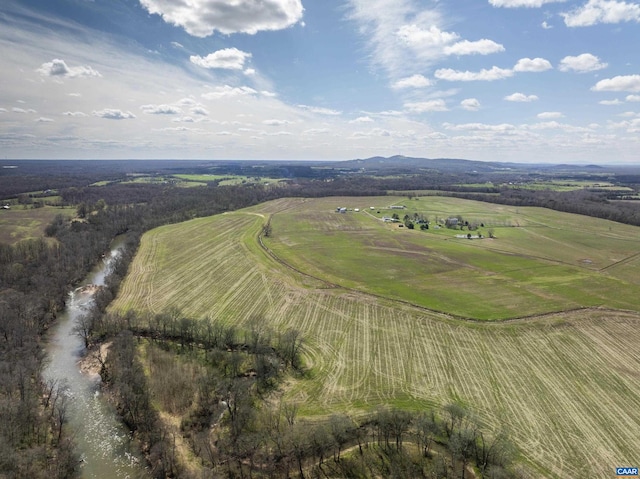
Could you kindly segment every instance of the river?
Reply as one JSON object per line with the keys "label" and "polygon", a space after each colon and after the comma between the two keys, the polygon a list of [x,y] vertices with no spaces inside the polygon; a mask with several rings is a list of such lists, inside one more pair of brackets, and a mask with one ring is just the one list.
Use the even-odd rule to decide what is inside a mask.
{"label": "river", "polygon": [[123,241],[115,241],[110,252],[94,269],[77,289],[70,293],[64,313],[58,316],[57,324],[50,333],[47,349],[49,362],[43,374],[46,380],[55,380],[63,386],[68,406],[68,427],[74,438],[81,461],[81,477],[101,479],[147,477],[143,466],[143,462],[135,452],[129,433],[118,417],[114,409],[100,394],[100,376],[80,373],[79,362],[85,352],[83,340],[72,332],[78,319],[92,302],[91,293],[83,292],[82,287],[89,285],[103,285],[110,266],[123,247]]}

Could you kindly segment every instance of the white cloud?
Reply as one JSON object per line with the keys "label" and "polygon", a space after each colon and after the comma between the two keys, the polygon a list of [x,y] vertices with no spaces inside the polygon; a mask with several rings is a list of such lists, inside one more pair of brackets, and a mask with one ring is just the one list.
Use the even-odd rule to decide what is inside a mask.
{"label": "white cloud", "polygon": [[458,34],[451,32],[444,32],[435,25],[431,25],[428,29],[424,29],[417,25],[412,24],[410,25],[404,25],[398,30],[397,35],[401,39],[407,44],[416,48],[422,48],[443,47],[456,40],[459,38]]}
{"label": "white cloud", "polygon": [[432,83],[429,79],[420,74],[416,74],[409,77],[404,78],[397,81],[391,87],[395,89],[414,88],[421,88],[430,86]]}
{"label": "white cloud", "polygon": [[252,68],[246,68],[243,73],[247,76],[252,76],[256,75],[256,70]]}
{"label": "white cloud", "polygon": [[37,113],[36,110],[32,109],[26,109],[17,107],[13,107],[11,111],[15,113],[26,114],[33,113]]}
{"label": "white cloud", "polygon": [[44,76],[55,77],[65,77],[69,78],[84,77],[101,77],[102,75],[91,67],[89,66],[85,66],[69,67],[64,60],[59,59],[55,59],[50,62],[43,63],[37,72]]}
{"label": "white cloud", "polygon": [[599,101],[599,104],[607,106],[614,106],[623,104],[625,102],[623,102],[619,99],[616,99],[612,100],[605,100]]}
{"label": "white cloud", "polygon": [[354,124],[361,123],[370,123],[375,121],[370,117],[368,116],[362,116],[348,122]]}
{"label": "white cloud", "polygon": [[101,118],[113,120],[134,119],[137,117],[129,111],[125,112],[121,110],[117,109],[104,109],[97,111],[93,111],[93,115]]}
{"label": "white cloud", "polygon": [[513,76],[513,71],[509,69],[503,69],[495,66],[488,70],[483,68],[480,72],[458,71],[451,69],[440,69],[435,71],[435,77],[442,80],[451,81],[492,81],[507,78]]}
{"label": "white cloud", "polygon": [[548,60],[541,58],[536,58],[532,59],[528,58],[521,58],[514,67],[514,71],[519,72],[540,72],[552,69],[552,65]]}
{"label": "white cloud", "polygon": [[202,97],[208,100],[214,100],[223,98],[228,97],[234,97],[250,95],[256,95],[259,93],[252,88],[245,86],[237,87],[233,87],[229,85],[222,86],[214,87],[214,91],[202,94]]}
{"label": "white cloud", "polygon": [[217,31],[224,34],[241,33],[255,34],[260,31],[267,31],[280,30],[291,26],[298,22],[302,19],[304,9],[300,0],[266,0],[262,1],[250,0],[195,0],[186,1],[164,0],[139,0],[142,6],[152,14],[159,14],[165,22],[181,27],[192,36],[201,37],[206,37]]}
{"label": "white cloud", "polygon": [[547,21],[543,21],[541,25],[542,28],[545,29],[551,29],[554,28],[550,25],[549,25]]}
{"label": "white cloud", "polygon": [[489,2],[492,6],[497,7],[514,8],[525,7],[529,8],[540,7],[546,4],[553,3],[562,2],[566,0],[489,0]]}
{"label": "white cloud", "polygon": [[201,106],[195,106],[190,109],[190,112],[196,115],[208,116],[209,114],[208,110]]}
{"label": "white cloud", "polygon": [[517,129],[514,125],[506,123],[500,124],[466,123],[468,124],[456,124],[444,123],[443,125],[447,130],[460,131],[481,131],[504,132],[511,131]]}
{"label": "white cloud", "polygon": [[559,70],[564,72],[573,71],[581,73],[600,70],[606,68],[609,64],[601,62],[597,56],[589,53],[585,53],[577,56],[567,56],[562,59],[558,67]]}
{"label": "white cloud", "polygon": [[179,117],[172,120],[172,122],[181,123],[194,123],[195,121],[192,117],[188,116],[183,116],[185,117]]}
{"label": "white cloud", "polygon": [[331,131],[327,128],[311,128],[313,129],[308,129],[304,131],[303,130],[303,134],[308,135],[327,134]]}
{"label": "white cloud", "polygon": [[518,92],[517,92],[510,95],[504,97],[504,100],[514,102],[530,102],[538,100],[538,96],[534,95],[526,95],[522,93]]}
{"label": "white cloud", "polygon": [[204,57],[196,55],[190,56],[190,61],[195,64],[204,68],[213,69],[219,69],[242,70],[247,59],[251,58],[252,54],[240,50],[236,48],[228,48],[216,51]]}
{"label": "white cloud", "polygon": [[180,108],[170,105],[163,104],[159,105],[147,104],[149,105],[143,105],[139,108],[145,113],[150,114],[158,114],[167,115],[180,114],[181,112]]}
{"label": "white cloud", "polygon": [[480,101],[474,98],[469,98],[461,101],[461,105],[463,109],[470,111],[476,111],[480,109],[481,106]]}
{"label": "white cloud", "polygon": [[64,116],[79,117],[87,117],[88,115],[82,112],[78,111],[72,112],[73,111],[68,111],[63,113]]}
{"label": "white cloud", "polygon": [[565,24],[570,27],[578,27],[591,26],[600,23],[613,24],[632,21],[640,22],[640,5],[623,1],[609,0],[589,0],[586,4],[569,12],[560,14],[564,17]]}
{"label": "white cloud", "polygon": [[310,111],[317,114],[332,116],[337,116],[342,114],[342,112],[340,111],[322,107],[317,107],[305,105],[298,105],[299,108]]}
{"label": "white cloud", "polygon": [[44,117],[40,117],[37,119],[33,121],[37,122],[42,123],[54,122],[54,120],[50,118]]}
{"label": "white cloud", "polygon": [[628,102],[640,102],[640,95],[629,95],[624,99]]}
{"label": "white cloud", "polygon": [[544,119],[550,119],[563,118],[564,116],[561,112],[553,111],[549,112],[542,112],[538,114],[537,113],[537,118]]}
{"label": "white cloud", "polygon": [[448,111],[445,100],[439,99],[434,100],[419,102],[409,102],[404,104],[405,109],[413,113],[421,113],[433,111]]}
{"label": "white cloud", "polygon": [[488,39],[482,39],[477,41],[472,41],[464,40],[456,43],[450,46],[446,46],[443,52],[447,55],[465,55],[478,54],[485,55],[505,51],[504,46]]}
{"label": "white cloud", "polygon": [[270,120],[265,120],[261,122],[264,124],[270,126],[278,126],[287,125],[291,123],[290,121],[286,120],[272,119],[268,119]]}
{"label": "white cloud", "polygon": [[640,75],[624,75],[602,80],[597,83],[590,89],[594,91],[619,91],[640,92]]}

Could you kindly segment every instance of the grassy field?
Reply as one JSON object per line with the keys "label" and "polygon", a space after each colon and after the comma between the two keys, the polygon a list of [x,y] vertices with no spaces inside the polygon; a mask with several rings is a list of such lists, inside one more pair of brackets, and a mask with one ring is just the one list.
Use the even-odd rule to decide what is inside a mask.
{"label": "grassy field", "polygon": [[55,216],[60,214],[66,217],[73,217],[76,212],[75,208],[65,208],[46,206],[39,208],[29,208],[25,209],[21,206],[13,206],[10,210],[0,209],[0,243],[12,244],[22,240],[43,237],[46,226],[51,223]]}
{"label": "grassy field", "polygon": [[173,177],[189,182],[205,182],[219,181],[219,185],[223,186],[243,184],[276,184],[281,180],[277,179],[258,177],[252,177],[241,175],[233,175],[197,174],[178,174],[173,176]]}
{"label": "grassy field", "polygon": [[[300,412],[312,416],[337,411],[357,413],[382,403],[417,409],[459,400],[470,406],[488,427],[506,429],[522,451],[522,458],[539,476],[563,478],[611,477],[615,466],[640,463],[640,315],[636,303],[640,287],[633,273],[639,262],[638,229],[604,221],[529,208],[517,209],[453,199],[336,198],[315,200],[279,200],[237,212],[159,228],[146,234],[113,309],[159,312],[171,307],[197,318],[215,317],[242,324],[259,317],[276,329],[297,328],[306,336],[304,359],[309,370],[308,378],[288,383],[285,397],[300,402]],[[451,230],[407,231],[377,220],[377,211],[405,200],[408,212],[419,211],[433,219],[435,215],[485,218],[495,228],[496,240],[458,240]],[[591,296],[600,307],[505,322],[467,321],[409,304],[431,294],[432,289],[407,297],[410,287],[419,288],[426,280],[448,297],[442,303],[459,314],[486,312],[491,318],[522,314],[522,306],[497,315],[501,307],[515,301],[527,303],[527,314],[592,305]],[[256,236],[270,216],[274,234],[266,241],[277,258],[262,250]],[[392,275],[400,284],[395,291],[382,291]],[[336,214],[337,205],[368,210]],[[473,296],[490,306],[463,306]],[[541,307],[530,295],[542,297],[542,291],[551,298]],[[284,265],[283,261],[317,278],[310,277]],[[360,255],[361,261],[351,261],[351,254]],[[372,290],[377,297],[357,290]]]}

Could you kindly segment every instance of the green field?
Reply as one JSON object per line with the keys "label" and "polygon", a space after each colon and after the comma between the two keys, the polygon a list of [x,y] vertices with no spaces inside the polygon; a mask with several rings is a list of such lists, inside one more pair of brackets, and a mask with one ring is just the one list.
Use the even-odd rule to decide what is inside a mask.
{"label": "green field", "polygon": [[43,237],[46,226],[50,224],[56,215],[60,214],[66,217],[73,217],[76,212],[75,208],[65,208],[46,206],[39,208],[25,207],[18,205],[12,206],[10,210],[0,209],[0,243],[12,244],[25,239],[30,239]]}
{"label": "green field", "polygon": [[219,186],[225,186],[243,184],[274,184],[279,182],[281,180],[277,179],[258,177],[252,177],[241,175],[226,175],[204,174],[178,174],[172,176],[187,182],[206,182],[219,181]]}
{"label": "green field", "polygon": [[[194,318],[217,318],[243,325],[259,317],[276,329],[297,328],[306,336],[304,359],[309,370],[308,378],[288,383],[285,397],[300,403],[301,414],[315,415],[338,411],[358,413],[382,403],[417,409],[458,400],[470,406],[488,427],[507,429],[522,451],[522,460],[539,476],[564,478],[609,477],[616,465],[640,463],[640,316],[638,279],[634,274],[640,261],[639,229],[609,222],[533,208],[513,208],[449,198],[404,199],[383,197],[279,200],[236,212],[159,228],[146,234],[113,308],[120,311],[161,312],[173,307]],[[453,230],[408,231],[376,218],[391,212],[383,207],[404,203],[408,207],[401,214],[420,212],[431,219],[456,215],[484,221],[496,231],[494,241],[457,239]],[[562,311],[513,321],[471,321],[453,318],[449,313],[487,320]],[[271,255],[260,246],[257,235],[270,217],[273,235],[265,240]],[[334,212],[337,206],[361,209],[343,214]]]}

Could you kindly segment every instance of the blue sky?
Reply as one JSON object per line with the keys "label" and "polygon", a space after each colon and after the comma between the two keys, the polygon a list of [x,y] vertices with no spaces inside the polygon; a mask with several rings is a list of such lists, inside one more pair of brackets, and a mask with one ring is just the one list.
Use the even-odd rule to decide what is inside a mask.
{"label": "blue sky", "polygon": [[5,158],[328,159],[346,159],[394,155],[524,162],[640,164],[640,2],[627,0],[156,0],[2,0],[0,16],[0,150]]}

